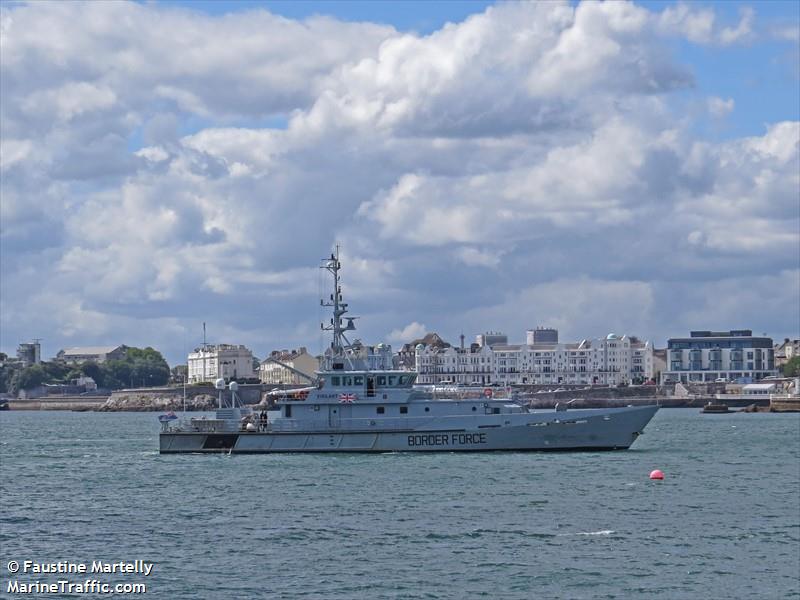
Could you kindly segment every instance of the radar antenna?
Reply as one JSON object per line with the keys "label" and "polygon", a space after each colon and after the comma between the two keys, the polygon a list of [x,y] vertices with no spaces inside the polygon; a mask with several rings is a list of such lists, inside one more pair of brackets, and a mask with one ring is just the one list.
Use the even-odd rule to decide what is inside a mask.
{"label": "radar antenna", "polygon": [[323,264],[320,268],[327,270],[333,275],[334,293],[330,295],[330,300],[320,299],[321,306],[333,308],[333,317],[328,324],[322,323],[320,329],[332,332],[332,341],[330,347],[332,357],[344,357],[352,365],[350,358],[344,350],[351,345],[343,331],[353,331],[357,328],[353,322],[357,317],[344,317],[348,322],[344,326],[341,319],[347,312],[348,304],[343,302],[339,273],[341,266],[339,259],[339,244],[329,258],[323,259]]}

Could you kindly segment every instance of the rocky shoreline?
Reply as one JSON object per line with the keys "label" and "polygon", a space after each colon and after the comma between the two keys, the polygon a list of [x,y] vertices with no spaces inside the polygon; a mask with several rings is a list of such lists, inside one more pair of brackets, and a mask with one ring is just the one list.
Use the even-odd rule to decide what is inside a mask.
{"label": "rocky shoreline", "polygon": [[[114,393],[100,406],[96,410],[100,412],[133,412],[178,411],[184,409],[184,401],[182,395],[170,394],[159,395],[148,393]],[[195,411],[206,411],[213,410],[217,403],[217,399],[209,394],[197,394],[186,398],[186,410]]]}

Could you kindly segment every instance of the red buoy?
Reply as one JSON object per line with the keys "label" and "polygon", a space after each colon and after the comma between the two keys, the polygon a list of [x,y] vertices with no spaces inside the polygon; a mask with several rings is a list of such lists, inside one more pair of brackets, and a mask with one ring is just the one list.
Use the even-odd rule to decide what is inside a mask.
{"label": "red buoy", "polygon": [[658,469],[651,471],[649,478],[653,480],[662,480],[664,479],[664,475],[662,471]]}

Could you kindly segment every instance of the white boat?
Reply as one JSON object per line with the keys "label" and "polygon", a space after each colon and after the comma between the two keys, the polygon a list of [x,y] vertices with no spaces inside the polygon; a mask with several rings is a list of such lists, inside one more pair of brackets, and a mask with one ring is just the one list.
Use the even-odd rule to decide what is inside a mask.
{"label": "white boat", "polygon": [[332,341],[314,385],[296,390],[270,392],[275,409],[258,413],[236,403],[235,382],[232,386],[230,406],[224,407],[222,390],[215,419],[197,418],[163,422],[160,437],[160,453],[209,453],[334,452],[592,450],[628,449],[658,410],[656,405],[618,408],[582,409],[530,410],[502,388],[415,388],[416,372],[393,369],[390,363],[366,359],[347,339],[347,332],[355,330],[354,317],[345,317],[348,305],[343,301],[339,279],[341,265],[337,253],[325,260],[322,267],[332,274],[334,293],[322,305],[332,308],[333,318],[323,328],[332,332]]}

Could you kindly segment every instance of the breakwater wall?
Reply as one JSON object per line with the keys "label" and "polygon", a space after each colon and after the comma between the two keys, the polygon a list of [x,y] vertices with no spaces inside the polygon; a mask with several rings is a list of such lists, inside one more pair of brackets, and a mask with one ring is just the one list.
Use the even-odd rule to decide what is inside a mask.
{"label": "breakwater wall", "polygon": [[[115,391],[107,396],[89,396],[85,395],[69,396],[45,396],[33,399],[10,399],[9,410],[59,410],[113,412],[124,411],[135,412],[183,410],[184,402],[184,390],[182,386],[124,389]],[[203,411],[214,410],[218,403],[218,391],[212,386],[193,386],[186,386],[186,410]],[[258,384],[241,384],[237,392],[238,401],[252,406],[261,403],[265,393],[277,387],[289,388],[298,386],[281,386]],[[222,392],[224,405],[230,405],[231,391],[227,389]]]}
{"label": "breakwater wall", "polygon": [[577,387],[554,390],[550,389],[544,389],[540,386],[515,386],[514,388],[519,394],[521,398],[539,401],[566,401],[574,399],[609,400],[645,398],[667,397],[662,389],[655,386],[637,386],[612,388],[608,387],[601,387],[581,388]]}
{"label": "breakwater wall", "polygon": [[[115,391],[102,406],[96,410],[105,412],[128,411],[142,412],[151,411],[183,410],[184,402],[184,388],[180,387],[148,388]],[[203,411],[214,410],[218,404],[219,391],[210,385],[186,386],[186,410]],[[277,388],[282,389],[292,389],[300,386],[266,384],[240,384],[236,395],[240,402],[249,406],[266,403],[266,393]],[[223,405],[230,406],[232,393],[227,389],[222,391]]]}
{"label": "breakwater wall", "polygon": [[13,399],[9,400],[9,410],[59,410],[82,411],[89,411],[98,410],[107,400],[108,396],[52,396],[32,399]]}
{"label": "breakwater wall", "polygon": [[[149,411],[182,410],[184,405],[184,390],[182,386],[172,388],[150,388],[115,391],[98,410],[105,412],[126,411],[144,412]],[[186,410],[199,411],[213,410],[218,404],[219,391],[212,386],[186,386]],[[268,387],[260,384],[241,384],[237,392],[238,401],[251,405],[261,402],[263,395]],[[227,389],[222,391],[223,404],[229,406],[231,402],[231,391]]]}

